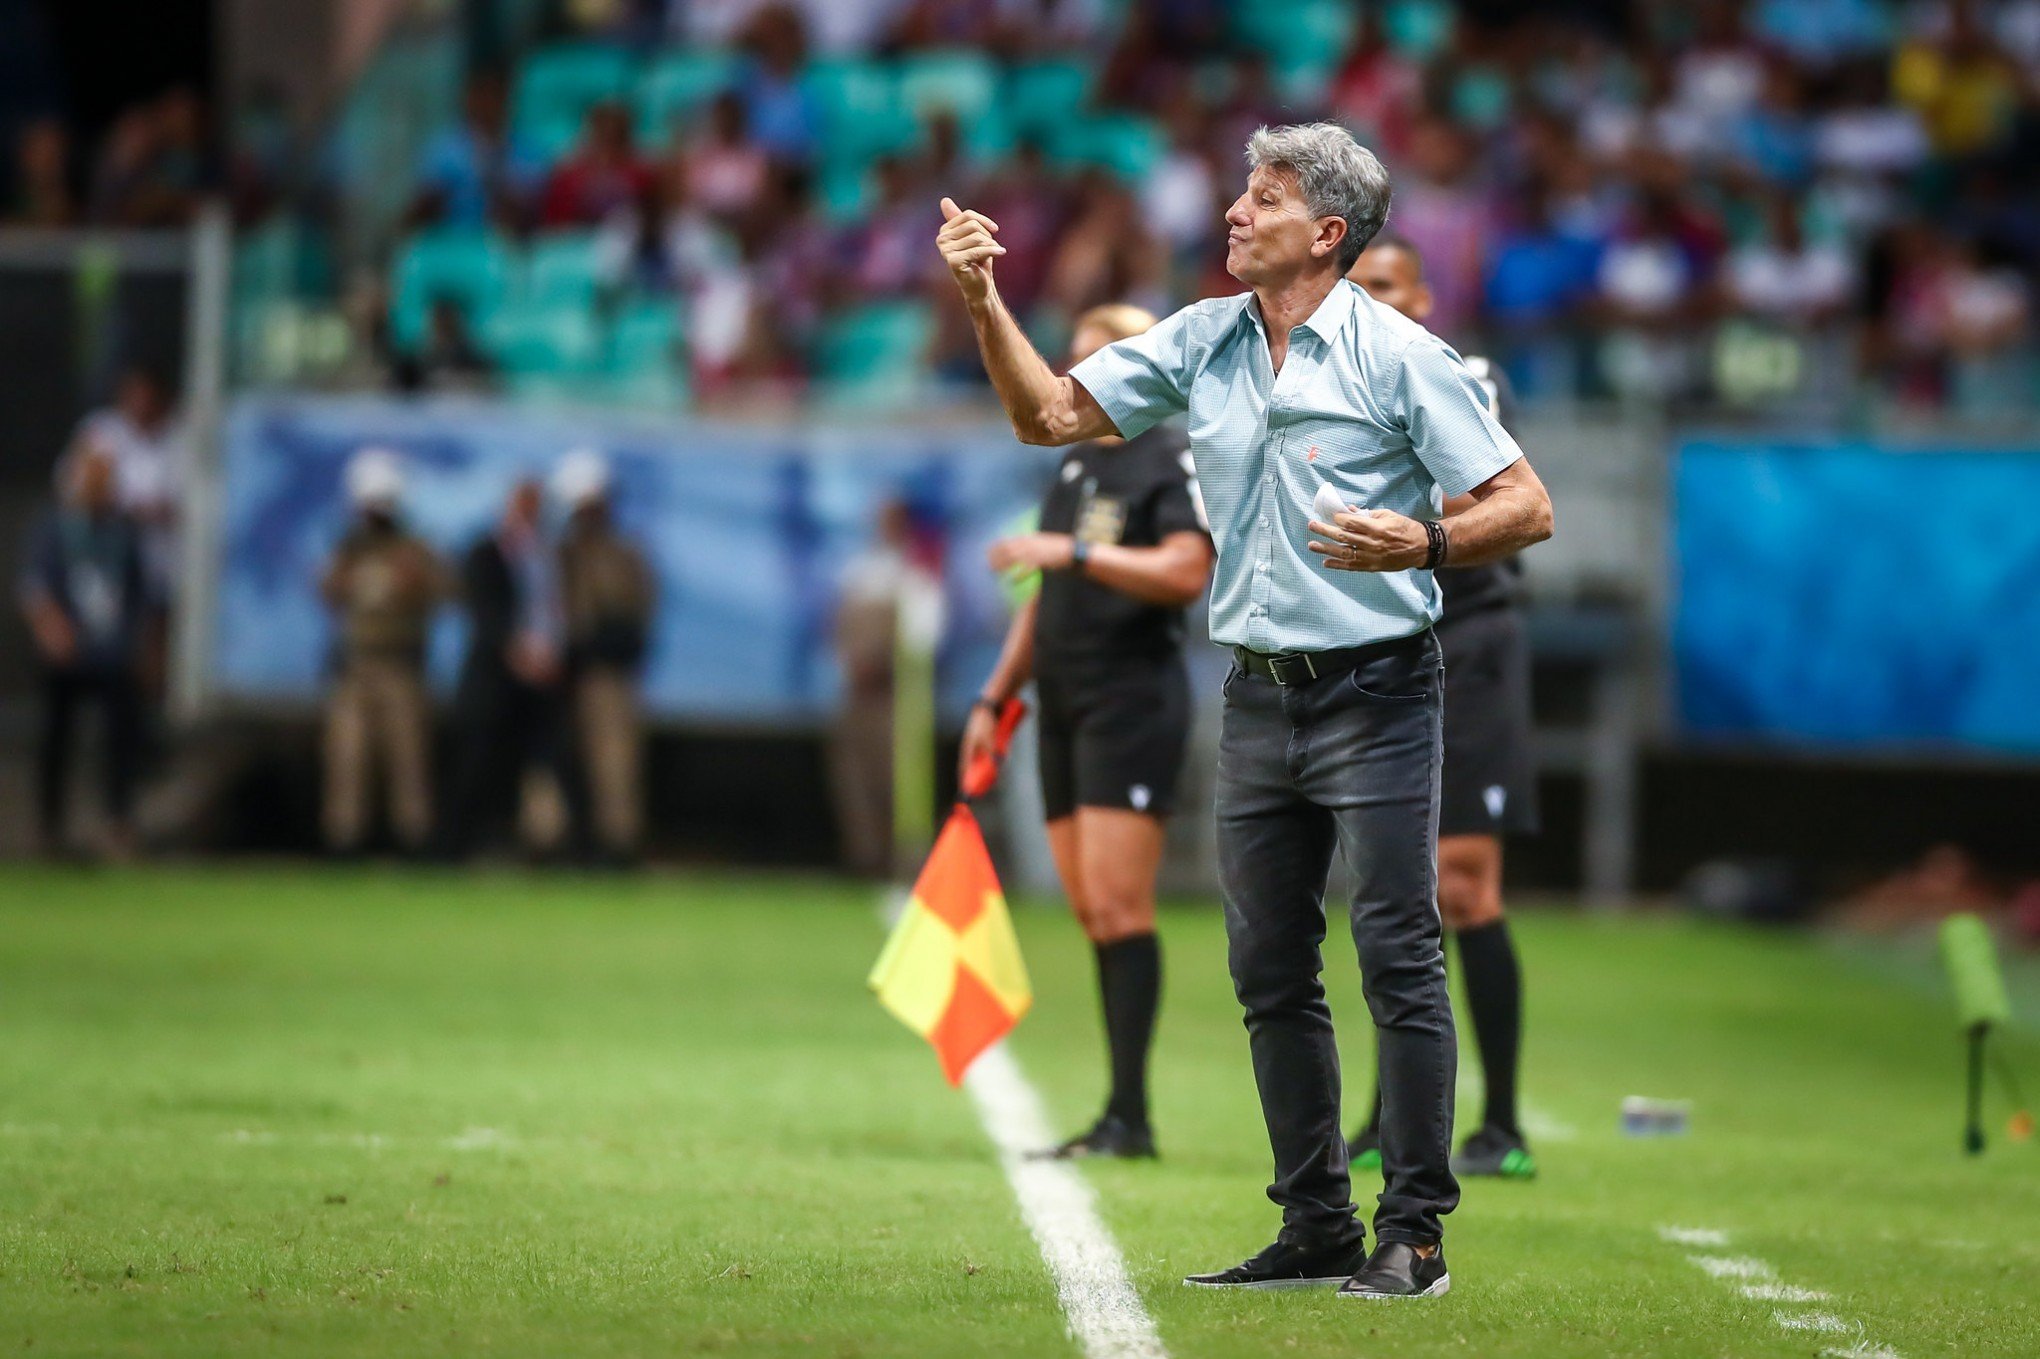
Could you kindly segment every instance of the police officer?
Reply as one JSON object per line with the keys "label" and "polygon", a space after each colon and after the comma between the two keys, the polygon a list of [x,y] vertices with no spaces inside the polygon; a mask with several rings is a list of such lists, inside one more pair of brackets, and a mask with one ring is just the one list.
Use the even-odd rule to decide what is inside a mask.
{"label": "police officer", "polygon": [[[1111,1080],[1106,1109],[1092,1127],[1044,1154],[1055,1158],[1154,1156],[1147,1095],[1147,1064],[1160,998],[1161,963],[1155,924],[1155,882],[1188,731],[1189,699],[1181,652],[1185,608],[1202,596],[1214,560],[1184,438],[1163,425],[1128,441],[1109,435],[1075,446],[1064,458],[1041,508],[1039,531],[1001,540],[989,552],[996,571],[1041,570],[1041,589],[1014,617],[999,663],[973,710],[962,748],[963,767],[993,743],[996,712],[1033,677],[1039,702],[1039,759],[1049,844],[1067,897],[1096,954]],[[1084,313],[1074,327],[1071,363],[1150,328],[1155,318],[1133,305],[1108,305]]]}
{"label": "police officer", "polygon": [[[1442,569],[1436,574],[1444,611],[1435,631],[1447,658],[1443,768],[1439,809],[1438,898],[1445,927],[1455,938],[1484,1079],[1485,1105],[1482,1122],[1452,1160],[1455,1175],[1530,1178],[1537,1170],[1517,1117],[1517,1083],[1522,1011],[1520,967],[1504,916],[1501,888],[1504,834],[1534,832],[1537,822],[1530,724],[1529,656],[1521,615],[1521,560],[1513,554],[1490,563]],[[1372,241],[1347,276],[1377,300],[1422,324],[1433,308],[1418,249],[1405,239],[1385,234]],[[1489,395],[1498,421],[1507,425],[1507,378],[1488,359],[1469,354],[1465,366]],[[1380,1166],[1378,1092],[1374,1115],[1348,1142],[1353,1165],[1366,1169]],[[1448,516],[1464,506],[1464,500],[1445,503]]]}
{"label": "police officer", "polygon": [[408,852],[422,851],[432,830],[429,767],[429,710],[424,675],[426,637],[432,615],[449,590],[444,570],[431,549],[404,526],[398,514],[403,481],[396,456],[387,450],[371,448],[357,453],[346,468],[345,484],[357,517],[325,569],[321,592],[338,619],[337,673],[327,709],[323,833],[329,851],[345,854],[361,849],[368,829],[373,768],[379,760],[385,782],[387,811],[396,842]]}
{"label": "police officer", "polygon": [[606,866],[625,867],[636,857],[642,828],[642,721],[638,698],[638,677],[646,652],[655,597],[654,579],[642,552],[617,529],[611,511],[611,475],[606,461],[593,449],[577,449],[563,458],[553,477],[553,492],[569,516],[560,544],[560,582],[565,615],[567,680],[586,779],[597,856]]}

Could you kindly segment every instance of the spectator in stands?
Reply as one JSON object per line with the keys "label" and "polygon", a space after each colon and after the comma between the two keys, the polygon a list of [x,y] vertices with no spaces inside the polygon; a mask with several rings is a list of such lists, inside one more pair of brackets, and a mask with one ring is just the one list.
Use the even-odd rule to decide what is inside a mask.
{"label": "spectator in stands", "polygon": [[442,815],[442,845],[448,857],[466,858],[500,807],[500,793],[514,789],[523,844],[534,854],[551,855],[562,847],[567,829],[585,829],[584,803],[567,724],[564,679],[564,621],[556,552],[543,530],[543,491],[538,481],[524,480],[513,486],[497,527],[470,547],[461,568],[461,595],[470,620],[469,643],[456,697],[454,775]]}
{"label": "spectator in stands", "polygon": [[1370,147],[1397,160],[1407,153],[1422,101],[1423,71],[1389,40],[1381,7],[1370,6],[1362,9],[1350,49],[1327,94],[1334,114]]}
{"label": "spectator in stands", "polygon": [[357,453],[346,468],[345,487],[356,517],[325,568],[320,592],[336,618],[335,678],[326,713],[323,833],[328,851],[349,856],[363,850],[369,833],[372,797],[379,765],[386,813],[397,845],[413,854],[426,849],[431,831],[430,714],[424,671],[427,636],[433,614],[449,592],[444,570],[432,550],[404,525],[399,511],[403,487],[400,463],[391,451],[371,447]]}
{"label": "spectator in stands", "polygon": [[802,77],[806,58],[806,28],[799,12],[787,5],[772,5],[760,11],[747,29],[745,41],[746,60],[737,88],[744,104],[751,135],[775,157],[806,164],[813,156],[820,129],[820,113]]}
{"label": "spectator in stands", "polygon": [[876,188],[874,209],[864,220],[848,228],[837,246],[839,296],[847,300],[867,301],[891,299],[919,291],[931,276],[925,245],[925,196],[907,158],[887,155],[874,166]]}
{"label": "spectator in stands", "polygon": [[130,107],[118,117],[101,150],[92,181],[91,216],[98,223],[137,227],[176,227],[188,222],[207,183],[203,133],[204,111],[195,93],[180,86],[157,99]]}
{"label": "spectator in stands", "polygon": [[506,84],[500,71],[481,71],[470,77],[463,92],[461,121],[437,133],[425,148],[418,169],[420,196],[413,213],[419,220],[439,220],[456,227],[479,228],[493,221],[520,223],[526,220],[543,175],[540,160],[518,141],[508,126]]}
{"label": "spectator in stands", "polygon": [[1950,159],[1971,156],[1993,148],[2008,138],[2021,103],[2021,73],[1985,27],[1972,0],[1952,0],[1939,8],[1944,16],[1938,32],[1918,32],[1899,48],[1892,65],[1892,94],[1918,114],[1936,151]]}
{"label": "spectator in stands", "polygon": [[635,154],[631,123],[627,110],[620,104],[602,103],[588,110],[583,139],[573,153],[556,165],[548,176],[540,200],[540,223],[545,228],[597,227],[614,212],[640,204],[653,182],[652,172]]}
{"label": "spectator in stands", "polygon": [[1802,330],[1825,324],[1839,314],[1851,300],[1855,284],[1847,255],[1833,244],[1807,241],[1795,200],[1782,192],[1769,199],[1763,230],[1729,254],[1724,281],[1729,306],[1735,311]]}
{"label": "spectator in stands", "polygon": [[415,350],[394,355],[392,373],[396,389],[407,392],[486,392],[493,384],[495,364],[486,352],[476,343],[470,331],[465,309],[453,298],[436,297],[429,307],[425,337]]}
{"label": "spectator in stands", "polygon": [[1146,310],[1166,309],[1166,255],[1149,233],[1131,191],[1102,171],[1091,171],[1072,195],[1079,209],[1063,232],[1046,280],[1046,295],[1065,314],[1076,315],[1113,300],[1124,300]]}
{"label": "spectator in stands", "polygon": [[114,858],[130,858],[137,848],[133,806],[144,737],[144,693],[163,664],[162,610],[145,564],[141,527],[119,504],[117,463],[103,447],[85,443],[59,463],[59,501],[33,529],[19,581],[18,600],[30,629],[42,678],[43,720],[38,766],[38,817],[44,852],[67,853],[72,748],[84,709],[97,709],[102,727],[103,799],[109,829],[105,849]]}
{"label": "spectator in stands", "polygon": [[154,367],[140,363],[128,365],[119,375],[113,404],[85,417],[73,439],[74,447],[97,448],[109,457],[115,470],[116,492],[122,510],[138,525],[143,535],[145,557],[155,590],[161,598],[169,600],[176,567],[177,524],[181,514],[185,472],[185,449],[169,385]]}
{"label": "spectator in stands", "polygon": [[685,145],[681,159],[684,170],[687,202],[726,221],[735,221],[755,210],[762,195],[770,165],[766,149],[750,137],[744,100],[733,90],[726,90],[712,99],[700,132]]}
{"label": "spectator in stands", "polygon": [[77,204],[71,181],[71,142],[65,125],[54,117],[42,117],[27,124],[17,136],[14,172],[4,218],[20,226],[65,227],[77,223]]}
{"label": "spectator in stands", "polygon": [[994,7],[993,31],[988,43],[1008,61],[1088,53],[1106,33],[1106,6],[1102,0],[998,0]]}
{"label": "spectator in stands", "polygon": [[609,466],[594,449],[569,452],[553,475],[553,493],[569,517],[560,547],[560,575],[566,626],[566,671],[583,769],[587,777],[596,853],[607,866],[628,866],[638,854],[643,822],[642,752],[644,737],[638,698],[639,676],[646,655],[655,599],[654,579],[642,551],[617,529],[611,511],[612,489]]}

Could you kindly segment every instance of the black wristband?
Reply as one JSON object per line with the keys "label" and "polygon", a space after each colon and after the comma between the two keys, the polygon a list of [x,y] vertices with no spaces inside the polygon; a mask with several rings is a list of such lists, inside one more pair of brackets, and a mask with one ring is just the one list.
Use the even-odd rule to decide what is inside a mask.
{"label": "black wristband", "polygon": [[981,696],[974,700],[972,706],[973,710],[982,709],[996,718],[1000,713],[1002,705],[994,700]]}
{"label": "black wristband", "polygon": [[1073,538],[1071,561],[1068,569],[1080,575],[1084,573],[1090,554],[1091,543],[1081,537]]}
{"label": "black wristband", "polygon": [[1435,570],[1446,562],[1449,546],[1449,541],[1443,525],[1436,521],[1423,521],[1427,537],[1428,546],[1424,569]]}

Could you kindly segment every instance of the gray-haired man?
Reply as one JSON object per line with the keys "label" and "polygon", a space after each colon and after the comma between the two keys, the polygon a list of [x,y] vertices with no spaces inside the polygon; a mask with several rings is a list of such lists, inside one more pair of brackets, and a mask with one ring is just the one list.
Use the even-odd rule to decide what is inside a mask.
{"label": "gray-haired man", "polygon": [[[1242,1004],[1276,1172],[1269,1193],[1285,1217],[1277,1242],[1240,1265],[1186,1281],[1209,1287],[1284,1287],[1343,1280],[1343,1294],[1372,1298],[1439,1295],[1448,1289],[1440,1220],[1458,1201],[1449,1161],[1456,1049],[1442,959],[1434,864],[1441,746],[1441,659],[1429,628],[1439,612],[1432,567],[1494,560],[1551,534],[1550,499],[1456,353],[1341,277],[1386,219],[1391,187],[1379,162],[1340,127],[1318,124],[1257,131],[1247,147],[1250,180],[1227,213],[1228,271],[1251,291],[1191,305],[1140,336],[1108,346],[1058,378],[1032,348],[993,287],[997,224],[945,199],[938,245],[968,305],[988,371],[1019,437],[1043,445],[1140,431],[1185,411],[1218,557],[1211,603],[1211,636],[1235,651],[1225,690],[1217,802],[1220,866],[1234,987]],[[1375,1219],[1379,1247],[1369,1256],[1351,1198],[1336,1047],[1322,985],[1323,895],[1335,845],[1354,879],[1350,918],[1381,1053],[1384,1192]],[[1471,494],[1472,508],[1441,521],[1443,498]]]}

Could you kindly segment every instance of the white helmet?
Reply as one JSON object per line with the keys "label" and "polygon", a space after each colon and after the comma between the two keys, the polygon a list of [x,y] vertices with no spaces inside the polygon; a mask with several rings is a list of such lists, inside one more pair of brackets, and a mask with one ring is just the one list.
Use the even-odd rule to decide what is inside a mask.
{"label": "white helmet", "polygon": [[380,447],[367,447],[360,450],[350,459],[345,472],[345,487],[350,502],[357,508],[392,508],[402,494],[403,484],[401,464],[397,455],[389,449]]}
{"label": "white helmet", "polygon": [[560,461],[551,479],[551,489],[555,498],[572,511],[607,497],[611,484],[611,472],[607,461],[599,451],[590,447],[581,447],[568,452]]}

